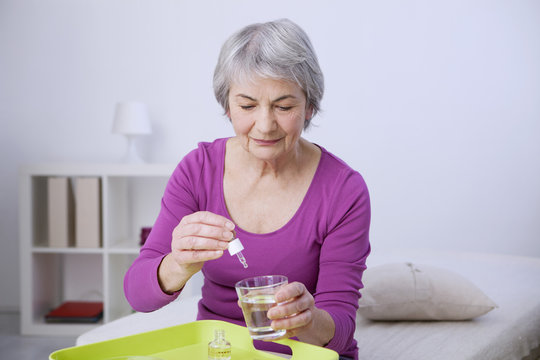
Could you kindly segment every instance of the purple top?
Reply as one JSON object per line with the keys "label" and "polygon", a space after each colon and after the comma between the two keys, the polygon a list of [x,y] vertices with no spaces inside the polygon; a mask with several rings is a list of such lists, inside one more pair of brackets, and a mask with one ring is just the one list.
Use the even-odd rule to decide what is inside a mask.
{"label": "purple top", "polygon": [[[353,337],[362,275],[370,248],[369,240],[370,206],[368,190],[361,175],[320,146],[322,154],[319,164],[307,193],[295,215],[281,228],[271,233],[261,234],[250,233],[237,226],[235,230],[244,247],[243,253],[249,266],[246,270],[235,256],[230,256],[226,251],[221,258],[206,262],[203,267],[204,281],[197,319],[214,319],[227,321],[245,326],[241,310],[238,306],[234,284],[241,279],[258,275],[280,274],[288,277],[289,282],[298,281],[304,284],[314,297],[316,307],[328,311],[335,323],[335,336],[325,347],[335,350],[341,355],[357,358],[357,344]],[[174,300],[179,294],[168,295],[161,290],[157,278],[157,269],[163,257],[170,252],[171,235],[173,230],[184,216],[202,210],[210,211],[230,219],[224,200],[223,189],[224,159],[227,139],[218,139],[211,143],[201,143],[180,162],[168,182],[162,201],[161,211],[151,232],[139,255],[126,274],[124,284],[126,298],[135,310],[146,312],[155,310]],[[280,352],[291,351],[286,347],[270,342],[255,341],[256,348]]]}

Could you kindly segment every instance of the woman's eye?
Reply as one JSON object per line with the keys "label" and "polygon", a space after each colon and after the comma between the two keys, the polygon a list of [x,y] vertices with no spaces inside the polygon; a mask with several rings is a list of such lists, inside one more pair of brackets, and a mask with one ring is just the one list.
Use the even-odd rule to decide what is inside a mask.
{"label": "woman's eye", "polygon": [[288,111],[293,108],[292,107],[292,106],[278,106],[278,109],[281,111]]}
{"label": "woman's eye", "polygon": [[240,107],[244,110],[249,110],[255,107],[252,105],[241,105]]}

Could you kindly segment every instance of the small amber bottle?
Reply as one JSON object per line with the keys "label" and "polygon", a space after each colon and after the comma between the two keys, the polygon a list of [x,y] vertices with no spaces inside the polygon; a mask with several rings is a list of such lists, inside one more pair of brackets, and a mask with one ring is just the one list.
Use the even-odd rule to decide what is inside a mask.
{"label": "small amber bottle", "polygon": [[225,331],[222,329],[216,329],[214,333],[214,340],[208,344],[208,360],[231,360],[231,345],[225,338]]}

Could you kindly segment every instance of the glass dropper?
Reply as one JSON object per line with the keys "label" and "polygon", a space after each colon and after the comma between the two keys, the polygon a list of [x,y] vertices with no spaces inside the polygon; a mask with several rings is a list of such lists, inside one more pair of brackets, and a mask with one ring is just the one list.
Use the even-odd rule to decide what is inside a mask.
{"label": "glass dropper", "polygon": [[228,250],[231,256],[236,255],[238,259],[243,266],[244,268],[248,268],[248,265],[246,260],[242,253],[242,251],[244,248],[242,244],[238,238],[235,238],[229,242]]}

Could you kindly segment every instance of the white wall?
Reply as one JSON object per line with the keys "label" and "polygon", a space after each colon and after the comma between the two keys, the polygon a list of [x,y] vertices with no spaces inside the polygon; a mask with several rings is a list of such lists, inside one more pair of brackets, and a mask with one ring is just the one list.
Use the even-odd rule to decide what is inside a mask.
{"label": "white wall", "polygon": [[321,116],[306,137],[334,152],[363,174],[370,188],[373,208],[372,241],[374,252],[389,247],[423,247],[540,256],[540,14],[540,4],[537,0],[447,1],[300,1],[278,0],[271,1],[89,0],[0,0],[0,221],[0,309],[18,307],[17,170],[22,163],[65,161],[115,161],[123,155],[125,140],[110,133],[114,103],[119,100],[140,100],[149,104],[155,132],[138,143],[145,158],[153,162],[176,162],[199,141],[233,134],[213,97],[211,79],[220,45],[230,33],[249,23],[289,16],[310,34],[326,77],[326,92]]}

